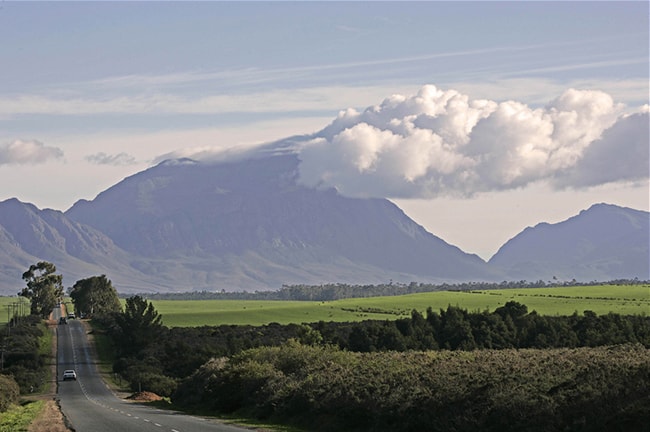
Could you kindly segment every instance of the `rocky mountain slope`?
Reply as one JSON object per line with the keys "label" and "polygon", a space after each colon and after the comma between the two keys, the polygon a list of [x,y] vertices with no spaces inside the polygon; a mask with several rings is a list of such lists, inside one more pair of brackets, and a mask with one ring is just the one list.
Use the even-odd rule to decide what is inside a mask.
{"label": "rocky mountain slope", "polygon": [[489,260],[489,264],[505,272],[511,279],[548,280],[553,277],[564,280],[608,280],[620,278],[638,278],[642,280],[650,279],[649,229],[650,217],[647,212],[605,204],[597,204],[565,221],[555,224],[541,223],[533,227],[529,227],[502,246],[496,254]]}
{"label": "rocky mountain slope", "polygon": [[30,265],[43,260],[55,263],[58,272],[64,275],[64,285],[71,286],[76,280],[95,275],[110,274],[114,281],[127,290],[155,290],[158,285],[151,277],[134,270],[130,264],[134,257],[114,245],[111,239],[91,227],[72,221],[61,212],[49,209],[41,210],[31,204],[19,202],[16,198],[0,202],[0,295],[15,295],[24,285],[21,276]]}
{"label": "rocky mountain slope", "polygon": [[[382,199],[355,199],[343,197],[333,190],[317,190],[301,186],[296,182],[298,160],[295,155],[278,155],[229,163],[209,164],[185,160],[169,161],[130,177],[97,196],[93,201],[79,201],[65,215],[76,221],[93,227],[109,236],[121,248],[142,258],[141,265],[153,260],[185,273],[192,279],[191,289],[215,285],[228,289],[265,286],[279,287],[284,283],[322,283],[326,282],[375,283],[397,280],[430,280],[491,279],[497,277],[479,257],[465,253],[428,232],[409,218],[390,201]],[[139,267],[144,272],[167,270]]]}

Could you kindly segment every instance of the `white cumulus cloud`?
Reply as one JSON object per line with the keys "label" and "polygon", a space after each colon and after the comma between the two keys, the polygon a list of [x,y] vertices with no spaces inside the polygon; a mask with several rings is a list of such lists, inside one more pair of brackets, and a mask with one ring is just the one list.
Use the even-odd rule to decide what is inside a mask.
{"label": "white cumulus cloud", "polygon": [[23,165],[37,164],[44,163],[51,160],[63,158],[64,154],[62,150],[56,147],[49,147],[36,140],[21,140],[19,139],[4,145],[0,145],[0,165],[6,165],[10,164]]}
{"label": "white cumulus cloud", "polygon": [[[636,115],[630,115],[625,106],[614,102],[611,96],[601,91],[569,89],[542,108],[533,108],[524,103],[510,100],[500,102],[484,99],[473,99],[455,90],[442,90],[429,84],[412,96],[395,95],[360,112],[353,109],[342,111],[335,120],[302,146],[300,153],[300,179],[309,186],[335,187],[343,194],[354,196],[378,196],[396,198],[429,198],[437,196],[470,196],[480,192],[521,188],[541,180],[559,188],[588,186],[648,177],[648,109],[639,108]],[[615,165],[617,169],[609,170],[595,169],[604,164]]]}

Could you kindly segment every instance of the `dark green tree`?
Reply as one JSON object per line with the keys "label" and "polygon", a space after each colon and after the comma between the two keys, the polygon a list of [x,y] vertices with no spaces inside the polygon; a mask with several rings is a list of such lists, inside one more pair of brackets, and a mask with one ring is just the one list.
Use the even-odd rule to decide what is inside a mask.
{"label": "dark green tree", "polygon": [[63,296],[62,275],[55,274],[56,268],[54,264],[45,261],[41,261],[31,266],[22,276],[27,285],[18,295],[25,297],[31,300],[31,306],[30,310],[31,314],[38,315],[44,318],[48,317],[50,313]]}
{"label": "dark green tree", "polygon": [[110,281],[105,275],[101,275],[79,280],[75,283],[70,292],[70,296],[74,304],[76,313],[91,316],[105,314],[109,314],[115,312],[121,312],[122,308],[117,292]]}
{"label": "dark green tree", "polygon": [[114,342],[123,355],[129,355],[144,351],[149,345],[157,341],[157,338],[163,333],[162,317],[155,309],[152,303],[146,300],[140,296],[136,295],[126,299],[125,312],[115,315],[115,322],[117,326],[117,331],[114,338]]}
{"label": "dark green tree", "polygon": [[442,324],[439,337],[439,342],[441,346],[451,349],[471,350],[477,348],[475,340],[472,331],[471,323],[467,318],[468,312],[460,308],[449,305],[446,311],[441,309],[441,320]]}

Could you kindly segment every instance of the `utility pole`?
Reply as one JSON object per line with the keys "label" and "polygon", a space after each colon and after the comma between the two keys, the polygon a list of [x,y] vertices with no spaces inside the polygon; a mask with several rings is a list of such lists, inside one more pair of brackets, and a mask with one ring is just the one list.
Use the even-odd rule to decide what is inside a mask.
{"label": "utility pole", "polygon": [[18,323],[17,322],[17,312],[19,303],[13,302],[15,303],[11,303],[12,315],[13,326],[16,327]]}
{"label": "utility pole", "polygon": [[7,322],[7,335],[9,338],[10,334],[10,330],[11,326],[10,319],[10,314],[11,306],[9,303],[7,306],[8,319]]}

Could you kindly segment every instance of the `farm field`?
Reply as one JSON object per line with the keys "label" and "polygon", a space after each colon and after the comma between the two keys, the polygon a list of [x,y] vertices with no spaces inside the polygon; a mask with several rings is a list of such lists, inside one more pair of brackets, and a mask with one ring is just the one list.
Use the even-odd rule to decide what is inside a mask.
{"label": "farm field", "polygon": [[[282,324],[324,321],[357,321],[371,319],[393,319],[409,316],[413,308],[424,314],[428,307],[438,310],[449,305],[458,306],[471,311],[493,310],[512,300],[525,304],[530,311],[534,310],[543,315],[570,315],[576,311],[581,314],[585,310],[591,310],[598,314],[605,314],[611,312],[622,314],[650,314],[650,285],[607,285],[464,291],[442,291],[385,297],[355,298],[324,302],[316,301],[224,300],[153,300],[153,304],[162,316],[164,324],[171,327],[181,327],[228,324],[237,325],[263,325],[275,322]],[[27,303],[26,299],[14,297],[0,297],[0,324],[8,321],[8,305],[20,301]]]}
{"label": "farm field", "polygon": [[16,296],[0,296],[0,325],[8,322],[9,317],[11,317],[15,306],[11,306],[19,303],[23,303],[23,312],[29,314],[29,300],[25,298]]}
{"label": "farm field", "polygon": [[509,301],[515,301],[527,305],[529,310],[544,315],[570,315],[577,311],[581,315],[585,309],[600,314],[614,313],[625,314],[650,314],[650,285],[598,285],[591,286],[514,289],[475,291],[443,291],[386,297],[357,298],[323,302],[317,301],[202,300],[155,300],[151,302],[163,317],[164,324],[171,327],[180,327],[229,324],[238,325],[263,325],[275,322],[281,324],[327,321],[358,321],[372,319],[389,320],[409,316],[414,308],[424,314],[428,307],[438,310],[452,304],[471,311],[494,310]]}

